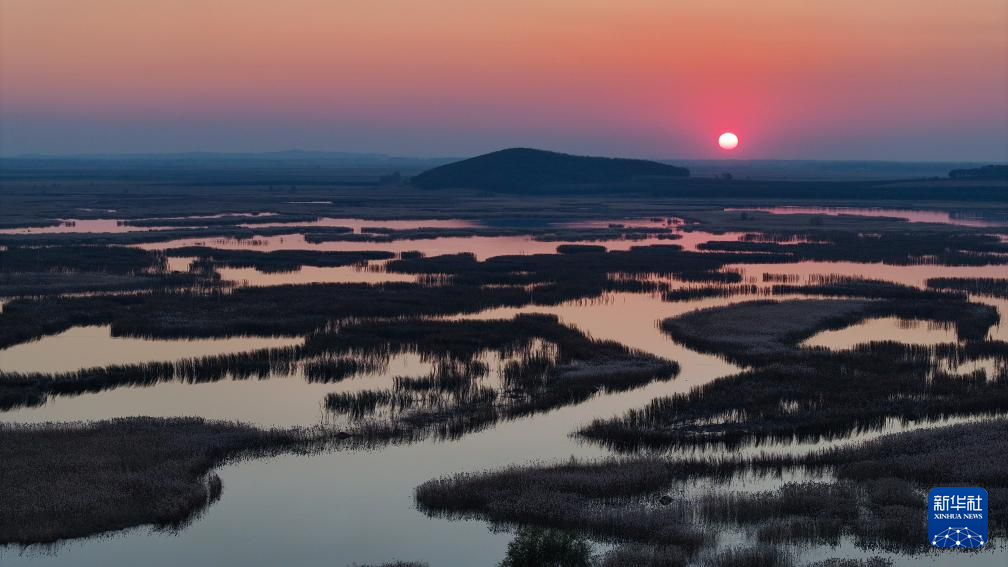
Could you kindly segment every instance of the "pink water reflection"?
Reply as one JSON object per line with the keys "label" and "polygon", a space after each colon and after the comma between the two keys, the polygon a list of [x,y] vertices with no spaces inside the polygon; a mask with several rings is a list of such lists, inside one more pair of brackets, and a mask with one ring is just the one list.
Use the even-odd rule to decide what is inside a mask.
{"label": "pink water reflection", "polygon": [[841,350],[850,349],[858,345],[871,343],[897,340],[902,343],[925,346],[959,342],[953,326],[927,321],[902,319],[895,317],[872,318],[841,329],[823,331],[805,340],[801,346],[827,348],[833,350]]}
{"label": "pink water reflection", "polygon": [[110,326],[83,326],[72,328],[60,333],[0,350],[0,370],[7,372],[68,372],[81,369],[123,364],[134,364],[195,358],[213,355],[287,346],[294,346],[304,342],[302,337],[237,337],[219,338],[153,339],[112,336]]}
{"label": "pink water reflection", "polygon": [[171,230],[175,227],[155,227],[123,225],[121,219],[62,219],[60,224],[40,227],[28,227],[0,229],[0,234],[20,235],[31,234],[93,233],[112,233],[143,232],[159,230]]}
{"label": "pink water reflection", "polygon": [[694,251],[698,244],[715,240],[738,240],[743,233],[716,234],[699,232],[683,233],[684,238],[679,240],[655,238],[636,239],[615,239],[588,241],[538,241],[528,236],[489,236],[443,237],[427,239],[404,239],[385,242],[337,241],[314,243],[306,241],[303,234],[292,234],[268,236],[259,236],[249,239],[215,238],[193,238],[140,244],[136,247],[151,250],[161,250],[191,246],[202,246],[230,250],[252,250],[266,252],[282,250],[353,251],[366,251],[381,250],[395,253],[418,251],[430,256],[464,253],[472,253],[481,261],[494,256],[509,255],[555,254],[558,246],[566,244],[589,244],[605,246],[607,250],[626,250],[638,246],[675,244]]}
{"label": "pink water reflection", "polygon": [[382,220],[369,220],[357,218],[344,218],[325,217],[312,221],[302,221],[263,223],[251,223],[238,225],[244,228],[303,227],[350,227],[354,233],[361,233],[363,228],[387,228],[397,230],[419,229],[426,228],[476,228],[483,225],[477,222],[458,219]]}

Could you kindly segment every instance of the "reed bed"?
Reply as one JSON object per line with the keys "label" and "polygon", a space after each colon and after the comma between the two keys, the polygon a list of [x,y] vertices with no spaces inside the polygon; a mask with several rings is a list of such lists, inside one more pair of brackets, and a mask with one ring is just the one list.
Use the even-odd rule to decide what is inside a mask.
{"label": "reed bed", "polygon": [[951,289],[978,295],[983,295],[1001,298],[1008,298],[1008,279],[1000,278],[931,278],[927,280],[926,285],[930,288],[945,290]]}
{"label": "reed bed", "polygon": [[163,253],[119,246],[73,245],[34,247],[12,245],[0,251],[0,272],[47,272],[51,271],[129,274],[145,271],[163,271],[167,263]]}
{"label": "reed bed", "polygon": [[[362,321],[308,337],[305,347],[307,353],[351,351],[382,358],[411,351],[434,363],[434,370],[427,376],[394,378],[391,390],[332,394],[325,399],[328,410],[347,416],[355,426],[351,430],[372,441],[414,441],[427,434],[450,439],[489,426],[501,419],[511,419],[583,401],[601,391],[619,391],[676,375],[677,365],[609,342],[593,340],[570,328],[560,325],[555,316],[522,315],[508,321],[432,321],[428,320]],[[487,385],[490,369],[483,359],[491,351],[499,362],[499,383]]]}
{"label": "reed bed", "polygon": [[212,265],[239,268],[252,268],[269,273],[298,271],[302,266],[334,267],[354,265],[360,266],[365,265],[370,261],[390,259],[396,257],[392,252],[374,251],[332,252],[308,250],[283,250],[268,252],[244,250],[227,250],[198,246],[171,248],[165,252],[168,256],[181,257],[194,257],[208,260]]}
{"label": "reed bed", "polygon": [[866,559],[846,558],[831,558],[806,564],[805,567],[890,567],[894,564],[892,560],[879,556],[875,556]]}
{"label": "reed bed", "polygon": [[273,213],[256,215],[238,214],[227,214],[211,218],[195,216],[183,217],[130,219],[119,221],[118,225],[125,226],[150,227],[204,227],[227,226],[276,223],[281,222],[310,222],[317,221],[320,217],[316,215],[306,214],[292,214],[288,213],[282,214]]}
{"label": "reed bed", "polygon": [[[710,539],[687,520],[686,507],[680,505],[658,506],[643,506],[632,500],[617,500],[614,495],[596,496],[538,482],[537,478],[524,477],[517,471],[512,472],[518,473],[502,477],[498,472],[485,475],[458,475],[454,477],[431,480],[417,487],[415,497],[422,509],[430,513],[455,517],[476,517],[497,523],[526,525],[574,531],[597,539],[678,546],[692,554]],[[521,484],[508,483],[508,479],[521,479]]]}
{"label": "reed bed", "polygon": [[49,271],[41,272],[0,272],[0,297],[17,298],[36,298],[67,294],[132,293],[136,292],[163,293],[184,291],[209,292],[227,287],[214,272],[196,273],[154,273],[144,272],[129,274],[94,272]]}
{"label": "reed bed", "polygon": [[[180,239],[203,239],[208,241],[219,240],[253,242],[256,238],[263,237],[286,235],[303,232],[303,228],[287,226],[274,227],[208,226],[206,227],[168,227],[163,230],[149,230],[115,233],[44,233],[9,235],[0,233],[0,244],[12,247],[41,247],[71,245],[126,247],[135,245],[160,243]],[[352,229],[345,227],[311,227],[311,233],[319,235],[349,233]]]}
{"label": "reed bed", "polygon": [[680,547],[672,545],[649,545],[629,543],[625,543],[617,546],[603,555],[598,563],[598,567],[686,567],[689,563],[689,555]]}
{"label": "reed bed", "polygon": [[[644,408],[632,410],[618,418],[596,419],[577,433],[619,451],[711,444],[729,446],[770,440],[783,442],[837,439],[858,431],[882,429],[893,418],[906,422],[936,420],[953,416],[992,415],[1008,410],[1008,359],[1004,342],[981,340],[996,314],[986,306],[963,302],[892,300],[879,301],[841,300],[756,301],[697,311],[662,322],[662,328],[680,342],[752,367],[689,392],[654,400]],[[927,313],[930,318],[952,322],[966,343],[925,347],[889,342],[864,344],[848,351],[801,348],[796,342],[819,330],[839,327],[882,313]],[[952,367],[976,360],[993,361],[994,372],[951,373]]]}
{"label": "reed bed", "polygon": [[868,316],[869,302],[860,300],[799,300],[781,301],[763,300],[693,311],[680,316],[662,321],[660,328],[674,339],[699,350],[717,353],[743,363],[770,360],[779,360],[779,356],[796,353],[798,341],[821,330],[845,326]]}
{"label": "reed bed", "polygon": [[315,284],[236,289],[228,293],[165,293],[113,296],[61,297],[41,299],[17,299],[6,304],[0,316],[0,348],[65,330],[75,325],[112,325],[114,332],[123,335],[168,338],[209,337],[244,335],[301,335],[325,328],[329,322],[355,317],[399,317],[470,312],[491,307],[525,305],[534,299],[544,304],[600,294],[600,288],[538,288],[534,291],[514,287],[488,288],[466,285],[448,287],[390,283],[386,284]]}
{"label": "reed bed", "polygon": [[255,378],[262,379],[270,376],[291,374],[295,371],[301,352],[300,347],[281,347],[248,352],[216,355],[172,361],[97,367],[62,373],[22,373],[0,372],[0,410],[40,405],[51,395],[74,395],[91,392],[97,392],[124,386],[148,386],[163,382],[174,381],[193,383],[215,382],[225,379],[241,380]]}
{"label": "reed bed", "polygon": [[936,231],[930,232],[890,230],[870,232],[821,230],[808,234],[815,237],[815,241],[791,243],[742,241],[714,241],[701,244],[698,248],[705,251],[723,253],[760,253],[762,262],[762,256],[788,255],[791,261],[846,261],[908,265],[954,265],[965,266],[998,265],[1008,263],[1002,244],[996,236],[972,231]]}
{"label": "reed bed", "polygon": [[[617,551],[630,558],[656,555],[672,538],[694,565],[784,565],[793,560],[786,546],[833,545],[850,539],[860,548],[915,554],[930,551],[926,534],[925,491],[936,484],[986,487],[990,496],[991,528],[995,534],[1005,534],[1008,524],[1004,511],[1008,501],[1008,470],[1000,457],[1008,446],[1008,419],[998,419],[886,435],[869,441],[796,455],[764,454],[746,458],[728,457],[673,458],[648,456],[508,467],[492,471],[458,474],[426,481],[414,491],[419,506],[428,513],[456,517],[474,517],[505,524],[580,531],[596,538],[628,542],[634,547]],[[667,508],[662,520],[684,526],[704,527],[707,534],[723,526],[740,526],[758,542],[754,549],[712,551],[703,536],[696,547],[688,546],[683,534],[661,534],[635,521]],[[835,479],[816,482],[789,482],[762,492],[730,491],[731,480],[742,474],[776,477],[787,471],[830,472]],[[713,481],[712,490],[689,498],[668,496],[667,490],[699,478]],[[851,565],[884,566],[881,558]],[[582,519],[583,509],[593,510],[591,520]]]}
{"label": "reed bed", "polygon": [[703,567],[792,567],[795,563],[792,555],[786,551],[778,547],[766,545],[757,545],[755,546],[734,546],[719,551],[711,557],[706,558],[699,563]]}
{"label": "reed bed", "polygon": [[[813,442],[842,438],[856,432],[880,430],[894,419],[907,423],[932,421],[956,416],[995,415],[1008,410],[1008,375],[1002,370],[996,377],[981,375],[958,376],[933,371],[930,359],[914,355],[894,342],[863,347],[857,354],[813,354],[785,364],[749,370],[709,384],[691,392],[657,399],[641,409],[632,410],[620,417],[594,420],[577,433],[618,451],[633,451],[645,448],[661,449],[673,447],[719,445],[730,447],[767,441],[789,442]],[[740,395],[745,401],[744,412],[723,420],[717,418],[739,407]]]}
{"label": "reed bed", "polygon": [[33,544],[91,535],[146,524],[171,530],[186,524],[204,508],[222,496],[222,479],[208,472],[222,463],[291,451],[315,451],[329,441],[324,432],[303,429],[263,430],[245,425],[192,418],[152,418],[138,417],[80,424],[53,424],[31,425],[0,424],[0,501],[4,502],[0,520],[0,544]]}

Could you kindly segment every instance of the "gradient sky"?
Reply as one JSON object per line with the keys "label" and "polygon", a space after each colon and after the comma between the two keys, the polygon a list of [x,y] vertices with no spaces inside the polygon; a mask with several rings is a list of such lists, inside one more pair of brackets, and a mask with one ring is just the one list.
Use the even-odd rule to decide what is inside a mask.
{"label": "gradient sky", "polygon": [[[0,154],[191,151],[265,151],[295,148],[376,152],[420,156],[464,156],[518,144],[578,153],[668,158],[701,157],[1008,161],[1008,3],[1003,0],[625,0],[604,2],[595,0],[0,0]],[[716,148],[716,138],[724,130],[736,131],[743,143],[730,155]]]}

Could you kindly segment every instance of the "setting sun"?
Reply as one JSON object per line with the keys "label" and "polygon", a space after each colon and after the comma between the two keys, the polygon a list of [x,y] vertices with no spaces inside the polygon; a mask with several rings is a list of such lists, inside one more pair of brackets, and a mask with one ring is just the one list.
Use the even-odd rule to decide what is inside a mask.
{"label": "setting sun", "polygon": [[739,141],[738,137],[732,132],[725,132],[720,135],[718,139],[718,144],[722,149],[727,150],[731,150],[735,149],[738,145]]}

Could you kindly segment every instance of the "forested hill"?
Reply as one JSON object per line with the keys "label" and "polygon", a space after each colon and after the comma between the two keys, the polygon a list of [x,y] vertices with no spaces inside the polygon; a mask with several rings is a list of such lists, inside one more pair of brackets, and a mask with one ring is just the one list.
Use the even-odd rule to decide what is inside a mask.
{"label": "forested hill", "polygon": [[591,186],[610,183],[621,183],[644,177],[689,177],[689,169],[646,160],[579,156],[527,148],[511,148],[490,153],[434,168],[413,177],[411,182],[414,186],[425,189],[469,188],[500,192],[514,192],[519,193],[580,185]]}

